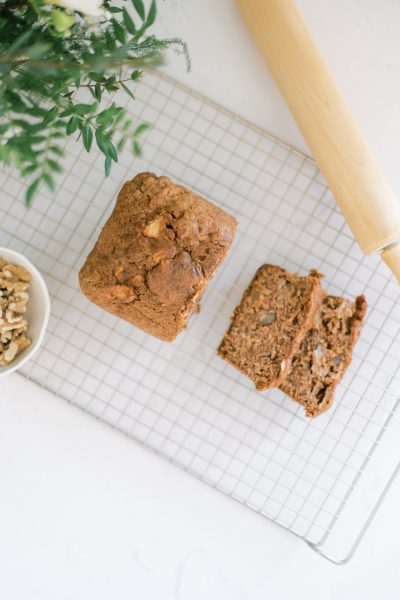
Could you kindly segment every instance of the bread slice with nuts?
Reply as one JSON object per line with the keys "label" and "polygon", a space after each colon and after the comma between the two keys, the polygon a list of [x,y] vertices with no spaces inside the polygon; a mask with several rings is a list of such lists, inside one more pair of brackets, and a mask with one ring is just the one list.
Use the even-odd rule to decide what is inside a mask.
{"label": "bread slice with nuts", "polygon": [[81,289],[90,300],[102,308],[128,321],[162,340],[171,341],[182,331],[190,314],[196,309],[198,302],[215,270],[224,258],[233,240],[237,224],[234,218],[221,209],[182,186],[176,184],[166,177],[158,177],[151,173],[143,173],[124,184],[118,196],[115,207],[79,274]]}
{"label": "bread slice with nuts", "polygon": [[290,368],[285,380],[281,385],[281,389],[294,400],[303,405],[307,416],[314,417],[327,410],[332,404],[336,387],[342,379],[351,361],[353,348],[359,336],[361,326],[366,314],[367,304],[364,296],[358,296],[354,302],[341,297],[327,296],[323,301],[315,316],[314,323],[305,336],[298,351],[292,359]]}
{"label": "bread slice with nuts", "polygon": [[257,390],[262,390],[280,385],[286,376],[293,356],[298,349],[302,339],[310,326],[325,294],[322,290],[320,284],[321,275],[313,269],[306,277],[291,273],[280,267],[267,264],[259,268],[254,278],[245,292],[239,306],[235,309],[231,324],[218,350],[218,354],[253,381]]}

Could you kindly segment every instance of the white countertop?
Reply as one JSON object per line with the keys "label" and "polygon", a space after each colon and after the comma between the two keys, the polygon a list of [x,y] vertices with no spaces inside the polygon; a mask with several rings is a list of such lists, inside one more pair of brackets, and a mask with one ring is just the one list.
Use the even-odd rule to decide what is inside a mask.
{"label": "white countertop", "polygon": [[[0,413],[0,596],[6,600],[157,599],[198,600],[319,599],[363,600],[399,598],[400,590],[398,567],[400,517],[398,510],[400,481],[396,482],[351,564],[337,567],[316,556],[303,542],[195,480],[89,416],[15,374],[1,381]],[[400,151],[400,4],[395,0],[317,0],[298,1],[331,67],[396,190],[400,193],[399,161]],[[193,63],[193,73],[185,75],[182,61],[173,56],[169,69],[176,77],[299,148],[306,149],[297,130],[237,14],[232,0],[169,0],[160,4],[160,30],[167,36],[181,35],[189,42]]]}

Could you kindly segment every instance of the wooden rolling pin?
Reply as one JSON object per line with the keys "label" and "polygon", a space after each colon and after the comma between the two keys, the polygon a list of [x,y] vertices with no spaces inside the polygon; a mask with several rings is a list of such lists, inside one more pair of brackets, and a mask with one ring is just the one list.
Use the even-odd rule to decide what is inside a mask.
{"label": "wooden rolling pin", "polygon": [[296,5],[294,0],[237,0],[239,9],[292,113],[352,231],[364,253],[369,254],[380,252],[383,259],[400,282],[400,203],[373,155],[326,66]]}

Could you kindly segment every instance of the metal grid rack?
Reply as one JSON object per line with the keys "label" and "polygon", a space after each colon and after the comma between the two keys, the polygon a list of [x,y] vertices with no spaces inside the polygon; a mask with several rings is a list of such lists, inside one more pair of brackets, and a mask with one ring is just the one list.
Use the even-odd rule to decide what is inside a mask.
{"label": "metal grid rack", "polygon": [[[340,556],[344,554],[344,523],[350,547],[364,530],[388,482],[382,466],[399,459],[399,452],[385,446],[389,425],[398,405],[400,342],[395,340],[400,328],[399,288],[377,258],[363,258],[313,161],[262,131],[164,75],[154,72],[139,84],[136,101],[126,103],[132,115],[153,125],[144,141],[144,158],[135,159],[126,151],[107,180],[103,175],[103,160],[95,152],[88,155],[73,141],[67,143],[66,173],[60,176],[56,198],[43,192],[29,211],[22,203],[22,183],[15,172],[1,173],[0,242],[27,255],[43,273],[52,297],[52,314],[44,347],[22,370],[23,374],[148,447],[215,488],[298,535],[324,555],[329,540],[336,537]],[[121,183],[143,169],[168,175],[225,208],[239,220],[238,235],[228,257],[212,281],[202,301],[201,313],[192,317],[187,330],[172,344],[163,343],[92,305],[79,291],[77,273],[111,210]],[[351,296],[365,292],[370,308],[351,366],[339,390],[333,410],[310,422],[299,407],[277,390],[256,394],[250,382],[215,354],[233,310],[258,266],[265,262],[273,262],[302,273],[313,267],[324,273],[330,292]],[[363,480],[370,469],[372,480],[363,487]],[[381,458],[375,449],[385,448]]]}

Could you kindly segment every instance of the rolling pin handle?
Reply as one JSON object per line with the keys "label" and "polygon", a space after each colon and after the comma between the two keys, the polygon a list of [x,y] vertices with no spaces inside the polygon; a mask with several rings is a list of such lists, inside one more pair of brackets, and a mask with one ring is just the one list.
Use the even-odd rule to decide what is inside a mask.
{"label": "rolling pin handle", "polygon": [[393,273],[397,279],[400,284],[400,242],[396,242],[398,243],[393,244],[386,248],[381,252],[381,257]]}
{"label": "rolling pin handle", "polygon": [[363,252],[369,254],[380,252],[382,257],[400,282],[400,203],[358,127],[324,61],[296,4],[296,0],[236,0],[241,13],[250,30],[308,145]]}

